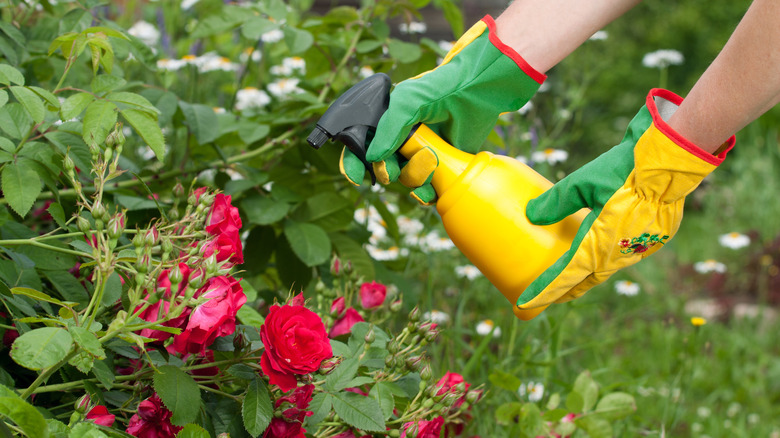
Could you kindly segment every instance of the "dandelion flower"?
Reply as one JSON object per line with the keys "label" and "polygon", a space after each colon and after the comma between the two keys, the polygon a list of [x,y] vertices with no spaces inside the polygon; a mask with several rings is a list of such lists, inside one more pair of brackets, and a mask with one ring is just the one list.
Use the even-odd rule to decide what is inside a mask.
{"label": "dandelion flower", "polygon": [[544,393],[544,385],[540,382],[529,382],[525,384],[521,384],[518,390],[519,395],[524,398],[527,397],[530,402],[536,402],[540,401],[543,397]]}
{"label": "dandelion flower", "polygon": [[721,235],[719,238],[719,243],[723,246],[732,249],[739,249],[747,246],[750,244],[750,240],[749,236],[736,232],[732,232],[727,234]]}
{"label": "dandelion flower", "polygon": [[712,273],[710,272],[725,273],[726,271],[726,265],[722,263],[712,259],[694,263],[694,270],[699,273],[703,274]]}
{"label": "dandelion flower", "polygon": [[128,29],[128,33],[142,41],[142,42],[148,46],[153,46],[160,40],[160,33],[154,25],[142,20],[137,22],[131,27]]}
{"label": "dandelion flower", "polygon": [[450,317],[447,313],[437,310],[431,310],[423,314],[422,318],[436,324],[442,324],[446,323],[450,321]]}
{"label": "dandelion flower", "polygon": [[493,337],[499,337],[501,334],[501,328],[495,325],[493,321],[489,319],[487,319],[479,322],[476,327],[476,331],[478,335],[484,336],[488,335],[492,330],[493,334]]}
{"label": "dandelion flower", "polygon": [[698,327],[705,325],[707,321],[706,320],[705,318],[701,317],[692,317],[690,321],[693,326]]}
{"label": "dandelion flower", "polygon": [[568,157],[568,152],[558,149],[548,148],[542,151],[534,151],[531,155],[531,160],[535,162],[546,162],[551,165],[561,162],[565,161]]}
{"label": "dandelion flower", "polygon": [[252,108],[261,108],[267,105],[271,102],[270,96],[264,91],[251,86],[240,90],[236,94],[236,101],[235,106],[236,110],[241,111]]}
{"label": "dandelion flower", "polygon": [[634,296],[638,294],[640,290],[640,287],[638,283],[630,282],[632,281],[623,280],[615,283],[615,289],[618,294],[628,296]]}
{"label": "dandelion flower", "polygon": [[645,54],[641,63],[646,67],[663,69],[671,65],[679,65],[683,63],[684,57],[682,53],[676,50],[667,49],[663,49]]}
{"label": "dandelion flower", "polygon": [[399,26],[399,32],[406,34],[424,34],[427,30],[427,25],[423,22],[413,22],[407,23],[401,23]]}
{"label": "dandelion flower", "polygon": [[466,278],[469,280],[473,280],[481,276],[482,274],[479,269],[472,265],[462,265],[464,266],[459,266],[455,268],[455,272],[458,278]]}
{"label": "dandelion flower", "polygon": [[265,43],[273,43],[281,41],[284,37],[284,32],[279,29],[276,29],[266,32],[261,35],[261,40]]}

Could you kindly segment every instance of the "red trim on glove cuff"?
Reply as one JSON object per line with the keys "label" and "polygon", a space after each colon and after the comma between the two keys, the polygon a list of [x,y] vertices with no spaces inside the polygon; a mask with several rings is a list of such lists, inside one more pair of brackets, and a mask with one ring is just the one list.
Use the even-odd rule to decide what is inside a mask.
{"label": "red trim on glove cuff", "polygon": [[489,39],[496,48],[515,62],[519,68],[536,82],[541,84],[546,80],[547,76],[533,68],[522,56],[511,47],[500,40],[496,33],[496,25],[494,20],[490,15],[486,15],[482,20],[487,25],[489,32]]}
{"label": "red trim on glove cuff", "polygon": [[646,105],[652,117],[654,125],[669,138],[682,148],[699,158],[713,165],[718,166],[723,162],[727,154],[734,146],[736,141],[735,136],[730,137],[726,142],[727,146],[720,154],[714,155],[704,150],[684,137],[679,133],[670,127],[667,122],[663,120],[659,113],[655,104],[654,97],[659,97],[667,100],[678,106],[685,100],[680,96],[668,90],[657,88],[653,88],[648,94],[646,100]]}

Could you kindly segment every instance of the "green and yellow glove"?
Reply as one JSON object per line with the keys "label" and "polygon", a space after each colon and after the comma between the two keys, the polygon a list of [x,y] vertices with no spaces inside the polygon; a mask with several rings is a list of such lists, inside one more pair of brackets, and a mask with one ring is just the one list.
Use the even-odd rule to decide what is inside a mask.
{"label": "green and yellow glove", "polygon": [[[490,16],[485,16],[458,40],[438,67],[397,84],[390,96],[389,107],[380,120],[367,152],[367,160],[372,163],[378,180],[384,184],[398,180],[407,187],[414,188],[412,195],[422,203],[429,204],[435,202],[436,194],[428,182],[439,161],[434,152],[427,148],[419,151],[408,161],[395,152],[403,145],[412,128],[419,123],[424,123],[455,147],[471,153],[476,152],[495,125],[500,114],[519,109],[534,95],[546,76],[532,68],[517,52],[500,41],[496,34],[495,23]],[[350,182],[357,185],[363,180],[365,168],[359,158],[346,149],[342,153],[340,169]]]}
{"label": "green and yellow glove", "polygon": [[594,286],[603,282],[618,270],[634,264],[657,251],[676,234],[682,218],[685,197],[722,162],[734,143],[734,137],[728,140],[717,155],[707,153],[672,130],[666,122],[682,102],[682,98],[667,90],[653,89],[648,95],[645,105],[630,123],[621,143],[560,181],[547,191],[527,204],[526,214],[530,222],[539,225],[552,224],[585,207],[593,209],[582,223],[570,249],[526,288],[516,302],[520,309],[542,308],[552,303],[563,302],[578,298]]}

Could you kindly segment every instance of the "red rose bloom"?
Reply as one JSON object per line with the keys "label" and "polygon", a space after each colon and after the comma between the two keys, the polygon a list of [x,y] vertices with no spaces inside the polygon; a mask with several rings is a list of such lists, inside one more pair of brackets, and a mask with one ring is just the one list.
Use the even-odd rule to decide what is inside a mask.
{"label": "red rose bloom", "polygon": [[271,384],[276,384],[285,392],[295,388],[296,384],[295,375],[307,374],[318,370],[322,360],[332,357],[332,351],[324,324],[318,315],[305,307],[298,305],[275,305],[270,308],[269,313],[260,329],[260,336],[265,348],[261,360],[262,370],[269,376]]}
{"label": "red rose bloom", "polygon": [[174,337],[173,347],[177,352],[185,353],[202,354],[209,345],[218,337],[232,334],[235,330],[236,315],[238,310],[246,301],[246,297],[239,283],[235,278],[228,276],[211,277],[205,286],[195,293],[196,298],[208,298],[206,302],[193,309],[189,315],[189,319],[182,333]]}
{"label": "red rose bloom", "polygon": [[363,322],[364,320],[356,310],[350,307],[346,311],[343,317],[339,318],[330,329],[328,336],[331,338],[335,338],[342,335],[350,333],[353,325],[359,322]]}
{"label": "red rose bloom", "polygon": [[333,315],[338,318],[342,317],[344,313],[346,308],[345,303],[345,297],[337,297],[332,303],[330,311],[331,315]]}
{"label": "red rose bloom", "polygon": [[219,193],[215,196],[210,213],[206,221],[206,231],[213,236],[218,237],[213,241],[208,243],[204,251],[209,251],[208,256],[216,250],[218,261],[229,259],[231,263],[238,264],[243,264],[243,259],[242,246],[240,238],[240,230],[242,222],[237,208],[231,205],[231,196]]}
{"label": "red rose bloom", "polygon": [[386,286],[382,284],[373,281],[370,283],[363,283],[360,288],[360,295],[361,303],[364,309],[371,309],[382,305],[386,297]]}
{"label": "red rose bloom", "polygon": [[86,415],[86,420],[91,420],[96,424],[108,427],[112,426],[115,420],[115,415],[109,413],[106,407],[102,405],[97,405],[90,410]]}
{"label": "red rose bloom", "polygon": [[305,429],[302,428],[302,423],[306,416],[312,415],[312,412],[306,410],[312,398],[314,385],[309,384],[301,387],[297,387],[291,394],[281,397],[275,401],[275,407],[279,407],[285,402],[293,405],[293,407],[287,409],[282,412],[282,418],[273,418],[271,423],[264,433],[263,438],[304,438]]}
{"label": "red rose bloom", "polygon": [[[436,386],[440,388],[436,395],[443,395],[454,391],[455,387],[461,383],[464,383],[466,391],[471,385],[463,379],[462,375],[448,371],[437,383]],[[452,408],[459,408],[465,401],[465,394],[452,405]]]}
{"label": "red rose bloom", "polygon": [[[170,269],[166,269],[161,272],[157,282],[157,289],[164,289],[162,298],[154,304],[147,307],[139,316],[142,319],[149,322],[157,321],[160,315],[168,314],[170,306],[169,301],[173,292],[171,290],[171,283],[169,277],[170,273]],[[179,316],[162,324],[163,326],[175,328],[184,328],[186,324],[190,312],[190,308],[185,308]],[[163,341],[174,335],[164,331],[149,329],[143,329],[140,333],[141,336]],[[184,291],[191,273],[190,267],[184,263],[179,263],[178,266],[183,278],[178,287],[175,293],[180,294]],[[162,306],[162,312],[159,311]]]}
{"label": "red rose bloom", "polygon": [[141,402],[138,407],[137,413],[130,418],[126,432],[133,436],[140,438],[175,438],[176,434],[184,427],[174,426],[170,421],[172,414],[163,404],[155,392],[153,396]]}
{"label": "red rose bloom", "polygon": [[[404,424],[401,438],[439,438],[441,434],[441,430],[444,423],[444,418],[440,416],[430,421],[421,420],[416,422],[409,422]],[[413,437],[407,435],[407,431],[413,424],[417,424],[418,429],[417,434]]]}

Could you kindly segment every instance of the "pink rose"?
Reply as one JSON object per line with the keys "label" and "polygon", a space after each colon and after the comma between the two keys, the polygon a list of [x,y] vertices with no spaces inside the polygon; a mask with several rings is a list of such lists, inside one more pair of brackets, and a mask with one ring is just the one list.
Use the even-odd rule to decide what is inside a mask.
{"label": "pink rose", "polygon": [[361,303],[364,309],[371,309],[382,305],[386,297],[386,286],[382,284],[373,281],[370,283],[363,283],[360,288],[359,294],[360,294]]}
{"label": "pink rose", "polygon": [[348,308],[343,317],[339,318],[332,326],[328,335],[331,338],[335,338],[342,335],[350,333],[353,325],[359,322],[363,322],[364,320],[354,308]]}
{"label": "pink rose", "polygon": [[96,424],[108,427],[112,426],[115,420],[115,415],[109,413],[106,407],[102,405],[95,405],[86,415],[86,419],[90,420]]}
{"label": "pink rose", "polygon": [[204,247],[204,256],[207,257],[216,252],[218,261],[230,260],[232,264],[243,264],[243,258],[242,245],[240,237],[240,230],[242,223],[237,207],[231,205],[231,196],[219,193],[215,197],[209,215],[206,220],[206,232],[217,238],[208,242]]}
{"label": "pink rose", "polygon": [[183,353],[203,354],[205,350],[217,337],[230,335],[235,331],[237,310],[246,302],[246,297],[239,283],[235,278],[228,276],[211,277],[205,286],[200,289],[195,293],[195,297],[208,300],[191,311],[187,324],[182,333],[174,337],[173,348],[177,351]]}
{"label": "pink rose", "polygon": [[[403,425],[403,432],[400,438],[439,438],[441,434],[441,430],[444,424],[444,418],[440,416],[430,421],[421,420],[416,422],[408,422]],[[412,436],[407,435],[407,430],[413,425],[417,425],[417,431],[416,435]]]}
{"label": "pink rose", "polygon": [[265,348],[261,360],[261,367],[265,374],[269,376],[271,384],[276,384],[285,392],[295,388],[297,384],[296,375],[304,375],[318,370],[323,360],[332,357],[332,351],[324,324],[318,315],[305,307],[298,305],[275,305],[270,308],[269,313],[260,329],[260,336]]}
{"label": "pink rose", "polygon": [[130,418],[126,431],[130,435],[140,438],[175,438],[176,434],[183,429],[183,427],[175,426],[169,421],[173,414],[163,404],[156,392],[153,396],[141,402],[138,407],[137,413]]}
{"label": "pink rose", "polygon": [[333,302],[331,306],[330,313],[338,318],[342,317],[345,311],[345,297],[337,297]]}
{"label": "pink rose", "polygon": [[[436,395],[443,395],[451,392],[455,392],[455,387],[461,383],[464,383],[465,389],[466,391],[471,385],[463,379],[462,375],[448,371],[437,383],[436,386],[440,388]],[[452,407],[457,408],[461,406],[465,401],[465,392],[464,395],[455,402]]]}

